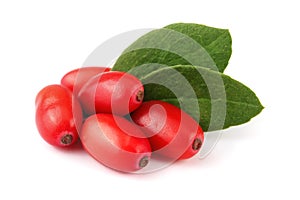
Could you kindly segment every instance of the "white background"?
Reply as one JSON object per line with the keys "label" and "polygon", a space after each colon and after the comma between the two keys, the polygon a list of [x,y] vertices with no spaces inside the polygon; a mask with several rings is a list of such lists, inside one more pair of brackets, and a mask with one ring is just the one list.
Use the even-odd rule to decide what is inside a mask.
{"label": "white background", "polygon": [[[47,1],[12,1],[0,1],[0,87],[1,91],[0,106],[1,141],[0,146],[0,199],[141,199],[255,199],[299,199],[300,162],[299,99],[299,36],[299,7],[295,1],[263,1],[259,0],[245,1],[154,1]],[[226,73],[250,87],[257,94],[265,108],[262,113],[246,124],[225,130],[221,139],[211,154],[203,160],[196,158],[182,162],[178,162],[170,167],[152,174],[138,175],[118,173],[102,166],[80,149],[65,151],[51,147],[41,139],[36,129],[34,119],[34,101],[36,93],[47,84],[58,83],[64,73],[74,68],[80,67],[88,55],[100,44],[113,36],[126,31],[141,28],[158,28],[174,22],[191,22],[229,29],[233,39],[233,53]]]}

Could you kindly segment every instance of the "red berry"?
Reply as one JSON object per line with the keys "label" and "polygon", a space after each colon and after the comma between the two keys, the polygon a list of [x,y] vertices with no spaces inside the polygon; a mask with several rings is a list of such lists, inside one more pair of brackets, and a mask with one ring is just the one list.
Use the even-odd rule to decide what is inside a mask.
{"label": "red berry", "polygon": [[76,142],[78,138],[78,134],[77,130],[79,130],[82,122],[82,113],[80,105],[78,100],[74,98],[72,94],[68,89],[63,86],[59,85],[50,85],[45,87],[37,94],[35,102],[36,109],[36,113],[35,118],[37,127],[40,134],[45,141],[52,145],[60,147],[64,147],[69,146]]}
{"label": "red berry", "polygon": [[189,158],[196,154],[200,149],[204,139],[204,135],[202,129],[196,121],[186,113],[177,107],[169,103],[157,100],[153,100],[151,101],[145,102],[135,111],[131,115],[133,121],[137,124],[142,127],[142,129],[149,138],[152,150],[157,152],[157,154],[163,155],[175,159],[184,159]]}
{"label": "red berry", "polygon": [[137,108],[142,102],[144,94],[144,89],[142,83],[134,76],[124,72],[110,71],[112,72],[105,72],[93,77],[83,86],[78,95],[78,97],[86,114],[89,115],[97,113],[111,113],[123,116],[131,112]]}
{"label": "red berry", "polygon": [[124,118],[119,116],[115,116],[111,114],[105,114],[101,113],[88,117],[83,124],[80,136],[84,149],[93,157],[98,161],[106,166],[122,172],[132,172],[140,169],[146,166],[149,161],[151,153],[151,148],[149,142],[145,137],[142,131],[133,124]]}
{"label": "red berry", "polygon": [[103,72],[111,71],[110,70],[110,68],[104,67],[83,67],[81,68],[75,69],[67,73],[63,76],[61,80],[61,84],[65,86],[75,93],[76,94],[77,94],[83,85],[91,78]]}

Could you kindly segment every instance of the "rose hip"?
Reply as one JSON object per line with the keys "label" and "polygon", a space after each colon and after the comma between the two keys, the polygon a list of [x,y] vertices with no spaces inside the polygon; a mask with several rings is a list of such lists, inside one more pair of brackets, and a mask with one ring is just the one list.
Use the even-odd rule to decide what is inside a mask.
{"label": "rose hip", "polygon": [[124,72],[110,71],[112,72],[105,72],[93,77],[83,86],[78,95],[80,101],[84,111],[88,115],[99,113],[110,113],[124,116],[129,113],[136,109],[142,103],[144,95],[144,89],[142,83],[134,76]]}
{"label": "rose hip", "polygon": [[178,159],[186,159],[191,157],[197,153],[200,149],[204,139],[204,135],[202,129],[196,121],[186,113],[177,107],[169,103],[157,100],[153,100],[151,101],[145,102],[136,110],[131,114],[132,120],[137,124],[142,127],[142,129],[149,138],[152,150],[161,155],[166,156],[175,160]]}
{"label": "rose hip", "polygon": [[106,166],[122,172],[132,172],[140,169],[146,166],[149,161],[151,153],[151,148],[149,142],[145,137],[141,130],[133,124],[124,118],[119,116],[115,116],[111,114],[104,114],[102,113],[93,115],[87,118],[83,124],[80,134],[81,141],[85,150],[98,161]]}
{"label": "rose hip", "polygon": [[110,70],[110,68],[104,67],[94,67],[90,66],[92,67],[84,67],[72,70],[64,75],[61,80],[61,84],[67,87],[68,88],[76,94],[77,94],[84,84],[91,78],[103,72],[111,71]]}
{"label": "rose hip", "polygon": [[76,142],[78,138],[78,134],[77,130],[79,130],[82,122],[82,111],[78,100],[74,98],[71,92],[66,87],[59,85],[50,85],[45,87],[37,94],[35,102],[36,109],[36,113],[35,118],[37,127],[40,134],[45,141],[52,145],[60,147],[64,147],[69,146]]}

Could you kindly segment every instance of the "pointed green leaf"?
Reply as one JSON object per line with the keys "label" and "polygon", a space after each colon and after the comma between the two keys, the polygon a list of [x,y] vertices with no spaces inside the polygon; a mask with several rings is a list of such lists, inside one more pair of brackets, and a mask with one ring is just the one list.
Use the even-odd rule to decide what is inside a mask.
{"label": "pointed green leaf", "polygon": [[118,59],[112,69],[116,71],[127,71],[133,68],[144,64],[155,63],[171,66],[180,64],[183,65],[193,65],[206,67],[218,71],[223,72],[227,65],[231,55],[231,37],[228,30],[224,29],[215,28],[197,24],[183,23],[175,23],[177,24],[172,24],[160,29],[154,30],[141,37],[126,49]]}
{"label": "pointed green leaf", "polygon": [[[138,67],[128,72],[136,76],[143,82],[145,89],[145,101],[150,100],[162,100],[178,106],[192,116],[195,120],[199,121],[199,123],[205,131],[211,131],[224,129],[233,126],[245,123],[255,116],[260,113],[263,107],[255,94],[251,89],[239,82],[224,74],[203,67],[187,65],[167,66],[162,66],[155,68],[155,64],[149,64],[151,65]],[[142,72],[150,67],[153,71],[149,72],[149,71]]]}

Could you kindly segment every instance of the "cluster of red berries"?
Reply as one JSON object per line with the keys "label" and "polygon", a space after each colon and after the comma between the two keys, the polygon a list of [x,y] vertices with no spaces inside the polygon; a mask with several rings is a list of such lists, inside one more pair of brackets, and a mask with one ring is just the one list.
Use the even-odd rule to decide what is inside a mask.
{"label": "cluster of red berries", "polygon": [[53,146],[64,147],[70,146],[77,141],[80,141],[85,150],[99,162],[113,169],[124,172],[131,172],[136,171],[148,165],[151,157],[155,154],[165,158],[176,160],[189,158],[196,154],[200,149],[204,139],[204,135],[202,129],[194,119],[177,107],[169,103],[158,100],[154,100],[143,102],[144,93],[144,89],[143,85],[139,79],[132,75],[124,72],[110,71],[110,68],[100,67],[85,67],[73,70],[64,75],[60,84],[55,84],[44,87],[37,95],[35,102],[36,108],[36,124],[39,132],[43,139]]}

